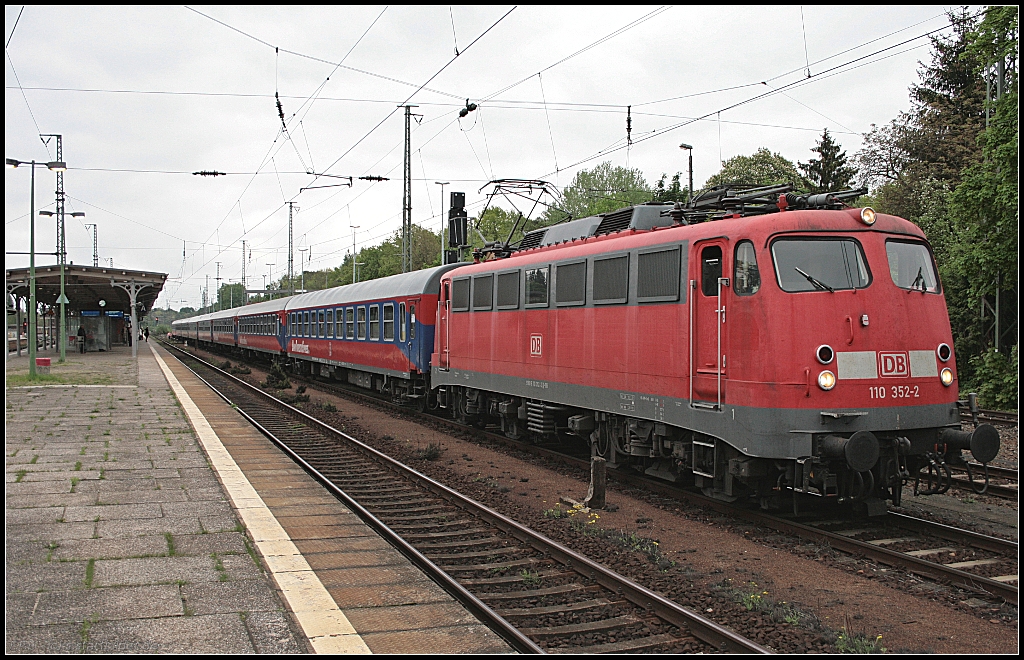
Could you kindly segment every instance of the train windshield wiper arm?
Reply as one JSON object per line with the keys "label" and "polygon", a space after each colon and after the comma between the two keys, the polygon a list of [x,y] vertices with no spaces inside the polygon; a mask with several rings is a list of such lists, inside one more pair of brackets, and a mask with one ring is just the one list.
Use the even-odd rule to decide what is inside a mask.
{"label": "train windshield wiper arm", "polygon": [[827,290],[833,293],[836,291],[830,286],[822,282],[816,278],[795,266],[795,270],[809,281],[812,285],[821,290]]}

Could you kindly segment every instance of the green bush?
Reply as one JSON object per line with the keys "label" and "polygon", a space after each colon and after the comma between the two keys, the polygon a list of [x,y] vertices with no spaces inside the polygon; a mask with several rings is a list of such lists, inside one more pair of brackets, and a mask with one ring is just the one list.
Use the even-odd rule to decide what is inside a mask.
{"label": "green bush", "polygon": [[977,392],[980,407],[999,410],[1018,410],[1018,381],[1019,359],[1018,347],[1014,346],[1008,355],[1004,352],[998,352],[991,347],[984,353],[970,359],[975,377],[961,388],[961,397],[967,392]]}

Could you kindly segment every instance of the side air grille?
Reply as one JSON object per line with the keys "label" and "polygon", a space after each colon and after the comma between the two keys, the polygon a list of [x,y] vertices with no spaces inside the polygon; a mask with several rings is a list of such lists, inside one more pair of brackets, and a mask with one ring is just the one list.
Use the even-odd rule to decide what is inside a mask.
{"label": "side air grille", "polygon": [[470,295],[470,279],[468,278],[457,279],[453,281],[452,290],[452,307],[453,311],[466,311],[469,309]]}
{"label": "side air grille", "polygon": [[638,300],[642,302],[667,301],[677,301],[679,296],[680,274],[680,247],[674,247],[670,249],[647,252],[638,254],[638,270],[637,293]]}
{"label": "side air grille", "polygon": [[600,224],[595,232],[595,235],[609,234],[630,228],[633,215],[633,207],[624,209],[606,214],[605,214]]}
{"label": "side air grille", "polygon": [[593,263],[593,297],[595,303],[625,303],[627,298],[628,282],[628,255],[623,255],[618,257],[595,259]]}
{"label": "side air grille", "polygon": [[556,267],[556,302],[560,305],[581,305],[585,303],[586,281],[586,261],[570,264],[561,264]]}
{"label": "side air grille", "polygon": [[473,310],[489,310],[492,308],[493,296],[493,275],[489,274],[488,275],[478,276],[473,278]]}
{"label": "side air grille", "polygon": [[519,293],[520,271],[516,271],[497,274],[497,307],[500,309],[514,309],[518,307],[519,303]]}

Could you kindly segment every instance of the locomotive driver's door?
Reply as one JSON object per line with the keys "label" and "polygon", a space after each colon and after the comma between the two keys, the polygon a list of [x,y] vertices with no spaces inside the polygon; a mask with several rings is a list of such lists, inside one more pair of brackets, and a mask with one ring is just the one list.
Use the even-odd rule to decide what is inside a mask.
{"label": "locomotive driver's door", "polygon": [[445,280],[442,284],[440,297],[438,303],[438,321],[436,329],[437,335],[438,357],[439,369],[445,371],[449,369],[450,352],[449,345],[449,322],[451,311],[451,280]]}
{"label": "locomotive driver's door", "polygon": [[728,272],[725,262],[728,252],[726,239],[715,239],[694,245],[695,255],[689,260],[692,265],[690,275],[690,359],[691,407],[721,410],[725,392],[727,361],[725,324],[727,320],[726,305],[726,294],[730,281],[722,275]]}

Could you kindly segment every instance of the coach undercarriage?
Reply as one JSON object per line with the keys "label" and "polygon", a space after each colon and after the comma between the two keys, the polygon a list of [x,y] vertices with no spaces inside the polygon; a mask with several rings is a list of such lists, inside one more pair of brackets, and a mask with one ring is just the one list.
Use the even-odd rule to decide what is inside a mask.
{"label": "coach undercarriage", "polygon": [[810,456],[767,458],[747,455],[723,439],[659,422],[455,386],[438,387],[438,404],[463,423],[480,426],[499,425],[506,436],[541,443],[560,443],[575,437],[589,444],[591,455],[604,458],[610,468],[629,466],[646,474],[684,486],[698,487],[708,496],[727,501],[750,501],[765,509],[782,509],[816,501],[855,506],[870,515],[885,513],[885,500],[900,505],[903,485],[913,483],[916,494],[934,494],[948,489],[950,467],[967,465],[960,453],[969,449],[977,460],[987,464],[997,453],[1000,440],[994,428],[982,424],[973,434],[948,427],[887,432],[814,433]]}

